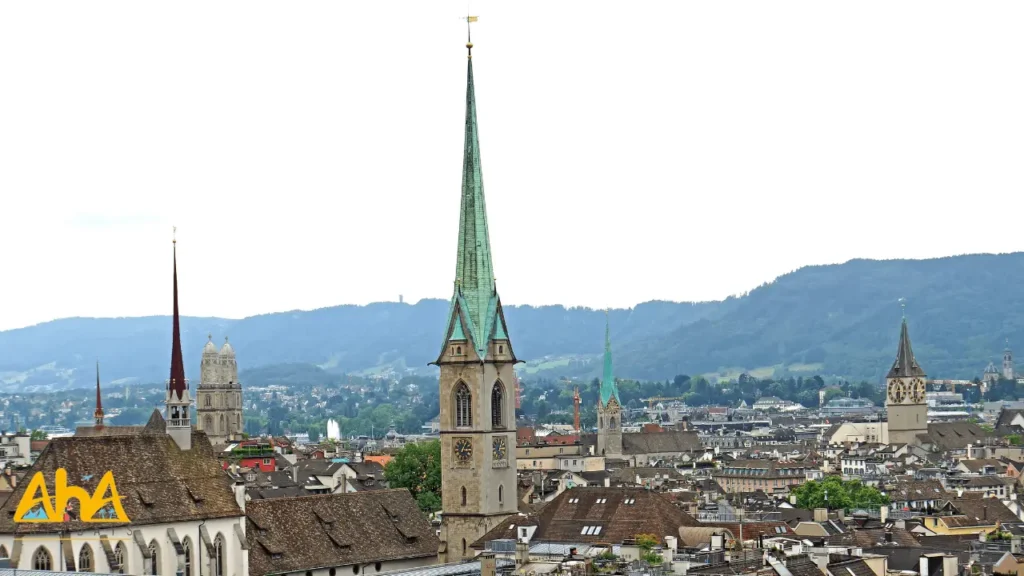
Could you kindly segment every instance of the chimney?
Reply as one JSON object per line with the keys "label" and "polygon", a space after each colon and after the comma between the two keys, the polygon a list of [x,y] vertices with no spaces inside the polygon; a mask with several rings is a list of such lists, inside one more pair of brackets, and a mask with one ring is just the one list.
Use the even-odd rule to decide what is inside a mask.
{"label": "chimney", "polygon": [[986,505],[987,506],[983,506],[983,515],[982,519],[987,521],[987,514],[988,506]]}
{"label": "chimney", "polygon": [[842,522],[845,522],[845,510],[841,508],[836,511],[838,520]]}
{"label": "chimney", "polygon": [[890,530],[886,530],[884,534],[884,541],[887,543],[892,543],[893,541],[893,535],[891,531]]}
{"label": "chimney", "polygon": [[604,487],[608,488],[609,486],[610,488],[610,476],[606,476],[604,479]]}
{"label": "chimney", "polygon": [[824,522],[828,520],[828,512],[827,508],[816,508],[813,512],[813,518],[814,522]]}
{"label": "chimney", "polygon": [[670,550],[674,555],[678,550],[678,538],[675,536],[665,536],[666,548]]}
{"label": "chimney", "polygon": [[515,564],[516,570],[522,569],[526,565],[529,563],[529,543],[525,541],[517,541],[516,545]]}
{"label": "chimney", "polygon": [[496,576],[496,559],[493,552],[486,552],[480,555],[481,561],[481,569],[480,576]]}
{"label": "chimney", "polygon": [[298,466],[297,464],[293,464],[290,468],[291,468],[292,476],[292,481],[295,483],[299,482],[298,481]]}
{"label": "chimney", "polygon": [[246,507],[245,505],[246,501],[246,489],[244,481],[240,479],[236,479],[233,486],[233,491],[236,502],[244,514]]}
{"label": "chimney", "polygon": [[884,506],[880,506],[880,522],[884,524],[887,520],[888,516],[888,507]]}

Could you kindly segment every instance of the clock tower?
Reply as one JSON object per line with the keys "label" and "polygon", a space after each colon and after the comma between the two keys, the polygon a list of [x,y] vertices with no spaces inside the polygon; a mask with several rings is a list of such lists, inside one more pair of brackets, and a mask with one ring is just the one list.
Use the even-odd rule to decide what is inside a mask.
{"label": "clock tower", "polygon": [[464,158],[455,284],[444,338],[436,364],[440,369],[440,418],[442,493],[442,524],[440,534],[439,562],[459,562],[472,556],[470,545],[511,515],[518,513],[515,443],[514,365],[518,362],[512,349],[494,277],[490,250],[478,136],[471,51],[472,44],[468,42],[469,56],[467,83]]}
{"label": "clock tower", "polygon": [[909,338],[906,319],[903,319],[897,356],[894,364],[886,377],[886,405],[888,417],[888,444],[916,444],[918,434],[927,433],[926,374],[914,357]]}

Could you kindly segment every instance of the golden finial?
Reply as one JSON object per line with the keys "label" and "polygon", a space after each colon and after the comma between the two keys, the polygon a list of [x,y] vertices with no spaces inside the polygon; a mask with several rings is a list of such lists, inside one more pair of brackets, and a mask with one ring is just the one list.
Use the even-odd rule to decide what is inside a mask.
{"label": "golden finial", "polygon": [[478,20],[478,16],[471,16],[467,15],[466,19],[467,23],[467,42],[466,46],[468,51],[468,58],[472,58],[471,51],[473,47],[473,43],[471,41],[471,33],[470,24]]}
{"label": "golden finial", "polygon": [[172,229],[172,244],[176,244],[176,226],[173,226]]}

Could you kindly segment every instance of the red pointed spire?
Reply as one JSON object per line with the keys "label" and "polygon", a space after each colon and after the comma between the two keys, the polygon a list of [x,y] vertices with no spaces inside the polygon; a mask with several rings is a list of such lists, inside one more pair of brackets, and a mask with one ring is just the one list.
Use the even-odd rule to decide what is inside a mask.
{"label": "red pointed spire", "polygon": [[176,238],[172,243],[174,247],[173,298],[173,320],[172,351],[169,386],[171,397],[180,400],[185,396],[187,388],[181,349],[179,319],[177,274],[176,269]]}
{"label": "red pointed spire", "polygon": [[99,365],[97,360],[96,377],[96,407],[94,414],[95,424],[97,428],[101,428],[104,423],[104,414],[102,406],[100,384]]}

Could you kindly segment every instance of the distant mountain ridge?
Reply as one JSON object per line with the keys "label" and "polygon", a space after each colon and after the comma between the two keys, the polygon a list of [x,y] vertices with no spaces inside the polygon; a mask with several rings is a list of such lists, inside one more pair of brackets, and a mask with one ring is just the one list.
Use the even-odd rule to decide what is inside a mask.
{"label": "distant mountain ridge", "polygon": [[[621,378],[664,379],[678,374],[800,371],[860,379],[879,380],[892,360],[899,326],[899,298],[907,298],[910,332],[917,357],[931,377],[973,378],[1002,352],[1004,339],[1024,343],[1024,254],[975,255],[923,260],[853,260],[843,264],[800,268],[744,295],[710,303],[650,302],[610,312],[616,372]],[[182,317],[182,334],[187,376],[198,378],[199,357],[210,332],[219,346],[228,334],[243,369],[280,364],[312,364],[336,374],[391,368],[425,371],[437,353],[449,304],[445,300],[427,299],[414,304],[384,303],[265,314],[239,320]],[[0,333],[0,391],[72,388],[93,385],[95,360],[100,360],[104,383],[155,382],[169,377],[170,317],[102,319],[70,318]],[[599,368],[590,360],[602,352],[604,312],[585,308],[505,306],[505,312],[517,354],[528,362],[527,372],[552,376],[596,376]]]}

